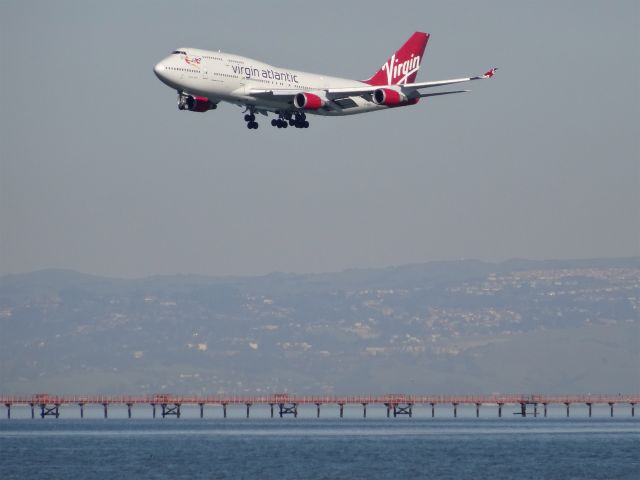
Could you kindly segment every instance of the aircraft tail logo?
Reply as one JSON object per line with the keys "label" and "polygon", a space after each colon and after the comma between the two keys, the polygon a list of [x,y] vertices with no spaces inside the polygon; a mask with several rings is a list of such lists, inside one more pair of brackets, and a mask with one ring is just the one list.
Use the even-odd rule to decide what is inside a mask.
{"label": "aircraft tail logo", "polygon": [[422,57],[429,38],[429,34],[421,32],[415,32],[387,61],[372,77],[364,82],[370,85],[388,85],[413,83],[419,70]]}

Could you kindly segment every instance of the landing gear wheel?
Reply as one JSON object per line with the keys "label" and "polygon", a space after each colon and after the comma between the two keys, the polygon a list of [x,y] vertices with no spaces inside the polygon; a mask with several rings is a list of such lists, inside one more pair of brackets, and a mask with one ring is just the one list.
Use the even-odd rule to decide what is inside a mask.
{"label": "landing gear wheel", "polygon": [[277,121],[276,119],[272,119],[271,121],[271,125],[274,127],[278,126],[277,125]]}

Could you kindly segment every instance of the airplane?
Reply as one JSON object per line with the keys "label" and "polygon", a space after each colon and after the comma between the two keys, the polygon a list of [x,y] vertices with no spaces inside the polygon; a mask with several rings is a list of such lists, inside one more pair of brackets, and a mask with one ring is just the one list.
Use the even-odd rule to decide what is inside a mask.
{"label": "airplane", "polygon": [[155,75],[165,84],[178,92],[178,109],[200,113],[216,109],[219,103],[223,101],[245,107],[244,118],[249,129],[257,129],[256,113],[267,116],[270,111],[278,116],[271,120],[271,125],[278,128],[309,128],[308,114],[331,116],[349,115],[417,104],[421,98],[467,92],[470,90],[457,90],[422,94],[420,90],[494,77],[496,67],[479,76],[427,82],[415,82],[429,37],[429,33],[415,32],[381,67],[371,78],[361,81],[327,76],[277,67],[252,59],[234,54],[190,48],[178,48],[154,66]]}

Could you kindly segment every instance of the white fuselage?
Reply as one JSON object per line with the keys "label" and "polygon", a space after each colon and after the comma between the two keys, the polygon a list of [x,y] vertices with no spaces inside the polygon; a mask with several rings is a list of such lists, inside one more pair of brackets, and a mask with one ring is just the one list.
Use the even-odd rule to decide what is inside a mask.
{"label": "white fuselage", "polygon": [[[267,111],[289,110],[293,107],[288,99],[275,96],[268,98],[251,94],[251,90],[289,90],[303,92],[319,91],[334,88],[354,88],[369,87],[366,83],[360,81],[321,75],[277,67],[252,59],[233,54],[189,48],[180,48],[154,66],[154,71],[161,81],[178,92],[206,97],[213,103],[223,101]],[[369,98],[361,96],[353,96],[347,101],[340,102],[331,109],[318,109],[307,113],[323,115],[346,115],[390,108],[375,103]]]}

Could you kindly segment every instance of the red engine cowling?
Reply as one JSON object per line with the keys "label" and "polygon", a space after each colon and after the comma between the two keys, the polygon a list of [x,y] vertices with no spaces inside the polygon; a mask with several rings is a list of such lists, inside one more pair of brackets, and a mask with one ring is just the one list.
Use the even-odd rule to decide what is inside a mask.
{"label": "red engine cowling", "polygon": [[394,106],[407,102],[407,97],[401,93],[395,90],[391,89],[384,88],[380,88],[375,90],[372,97],[374,103],[379,105]]}
{"label": "red engine cowling", "polygon": [[217,105],[210,101],[207,97],[195,96],[190,95],[186,97],[184,103],[184,109],[195,112],[204,112],[213,109],[217,108]]}
{"label": "red engine cowling", "polygon": [[310,93],[303,92],[305,93],[298,93],[294,98],[293,103],[296,109],[316,110],[319,109],[326,104],[326,100],[317,95]]}

